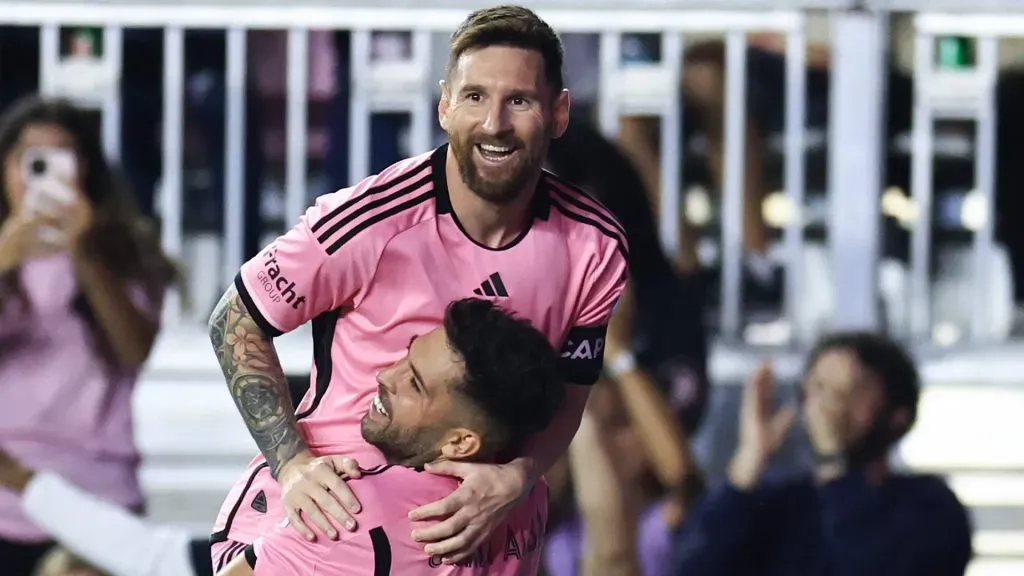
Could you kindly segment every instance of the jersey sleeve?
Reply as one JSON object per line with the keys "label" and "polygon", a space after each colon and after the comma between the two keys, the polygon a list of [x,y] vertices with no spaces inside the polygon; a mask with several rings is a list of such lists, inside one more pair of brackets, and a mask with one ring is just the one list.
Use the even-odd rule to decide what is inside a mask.
{"label": "jersey sleeve", "polygon": [[273,337],[293,330],[323,313],[351,304],[371,280],[379,258],[381,244],[372,233],[361,233],[366,224],[365,193],[368,184],[364,182],[354,187],[320,197],[306,212],[296,225],[243,265],[235,280],[235,286],[248,311],[266,334]]}
{"label": "jersey sleeve", "polygon": [[567,335],[561,351],[562,370],[568,382],[581,385],[593,385],[598,379],[602,371],[605,339],[608,326],[612,313],[626,285],[628,274],[628,267],[624,249],[620,249],[618,245],[610,243],[601,260],[585,273],[584,280],[587,284],[577,316]]}

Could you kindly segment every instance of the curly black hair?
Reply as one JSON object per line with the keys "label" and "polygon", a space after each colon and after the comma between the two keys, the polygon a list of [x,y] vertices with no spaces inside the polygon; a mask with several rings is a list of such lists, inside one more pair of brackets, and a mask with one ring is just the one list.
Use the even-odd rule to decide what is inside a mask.
{"label": "curly black hair", "polygon": [[544,335],[525,320],[517,318],[488,300],[469,298],[452,302],[447,308],[443,324],[450,347],[464,363],[465,376],[452,390],[463,397],[482,412],[486,421],[482,452],[496,454],[547,428],[561,405],[565,391],[564,380],[560,371],[558,355]]}

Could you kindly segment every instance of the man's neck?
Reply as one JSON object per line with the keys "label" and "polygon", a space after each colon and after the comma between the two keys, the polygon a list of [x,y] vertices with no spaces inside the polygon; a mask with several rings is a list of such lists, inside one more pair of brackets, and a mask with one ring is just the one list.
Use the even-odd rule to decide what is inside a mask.
{"label": "man's neck", "polygon": [[479,244],[492,248],[500,248],[516,239],[528,222],[530,209],[537,180],[530,181],[530,191],[520,195],[515,201],[504,205],[498,205],[485,200],[470,190],[461,177],[457,161],[449,147],[446,160],[446,175],[452,209],[466,234]]}

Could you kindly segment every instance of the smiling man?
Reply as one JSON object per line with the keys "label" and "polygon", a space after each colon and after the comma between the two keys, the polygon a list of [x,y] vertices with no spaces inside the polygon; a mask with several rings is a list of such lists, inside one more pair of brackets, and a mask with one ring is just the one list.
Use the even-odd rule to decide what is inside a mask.
{"label": "smiling man", "polygon": [[259,539],[225,569],[220,576],[299,574],[387,574],[445,576],[536,574],[547,515],[545,499],[539,493],[505,522],[471,559],[458,565],[442,566],[439,557],[428,558],[410,536],[412,525],[406,514],[416,506],[444,496],[456,488],[456,479],[420,472],[422,465],[441,460],[472,462],[494,461],[501,452],[548,426],[562,400],[564,389],[554,348],[527,321],[515,319],[485,299],[466,299],[450,304],[441,327],[413,340],[406,356],[377,375],[378,391],[361,421],[361,436],[387,456],[387,465],[366,471],[349,486],[368,507],[358,530],[345,534],[336,542],[309,542],[288,527],[281,527]]}
{"label": "smiling man", "polygon": [[[426,469],[462,479],[454,492],[411,513],[416,520],[434,519],[413,534],[427,553],[455,563],[469,557],[533,490],[547,491],[537,480],[567,448],[577,428],[592,385],[601,373],[606,326],[626,282],[628,248],[622,227],[598,201],[541,168],[551,140],[563,135],[569,119],[569,94],[563,87],[561,42],[552,29],[528,9],[505,5],[473,12],[454,34],[438,114],[451,144],[396,164],[348,188],[319,198],[297,225],[245,265],[211,318],[210,335],[233,397],[261,452],[230,492],[216,522],[213,538],[214,566],[222,566],[260,535],[271,531],[286,518],[306,539],[335,539],[361,522],[361,506],[342,478],[386,462],[380,450],[363,440],[360,422],[377,389],[367,383],[404,355],[410,339],[438,327],[448,303],[474,294],[492,299],[539,329],[561,354],[566,397],[551,425],[497,463],[443,463]],[[271,338],[312,321],[314,340],[312,385],[296,411]]]}

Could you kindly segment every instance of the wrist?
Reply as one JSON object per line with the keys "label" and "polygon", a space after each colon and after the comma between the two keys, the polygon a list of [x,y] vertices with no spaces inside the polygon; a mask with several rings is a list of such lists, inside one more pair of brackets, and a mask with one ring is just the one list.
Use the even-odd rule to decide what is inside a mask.
{"label": "wrist", "polygon": [[272,477],[279,482],[285,478],[290,470],[296,465],[311,461],[314,457],[308,448],[304,448],[286,460],[280,461],[277,466],[270,466]]}
{"label": "wrist", "polygon": [[0,485],[18,494],[22,494],[25,490],[33,478],[36,473],[32,470],[20,466],[12,469],[3,471],[0,475]]}
{"label": "wrist", "polygon": [[824,484],[841,477],[845,475],[848,469],[847,461],[844,454],[839,453],[834,453],[830,454],[817,454],[814,470],[814,476],[818,483]]}
{"label": "wrist", "polygon": [[537,471],[539,468],[536,463],[535,459],[525,456],[521,456],[510,461],[507,466],[515,470],[520,476],[524,493],[528,492],[536,482],[543,474]]}
{"label": "wrist", "polygon": [[744,492],[748,492],[754,489],[759,481],[765,465],[763,459],[753,455],[740,451],[734,455],[728,467],[727,476],[729,483],[738,490]]}

